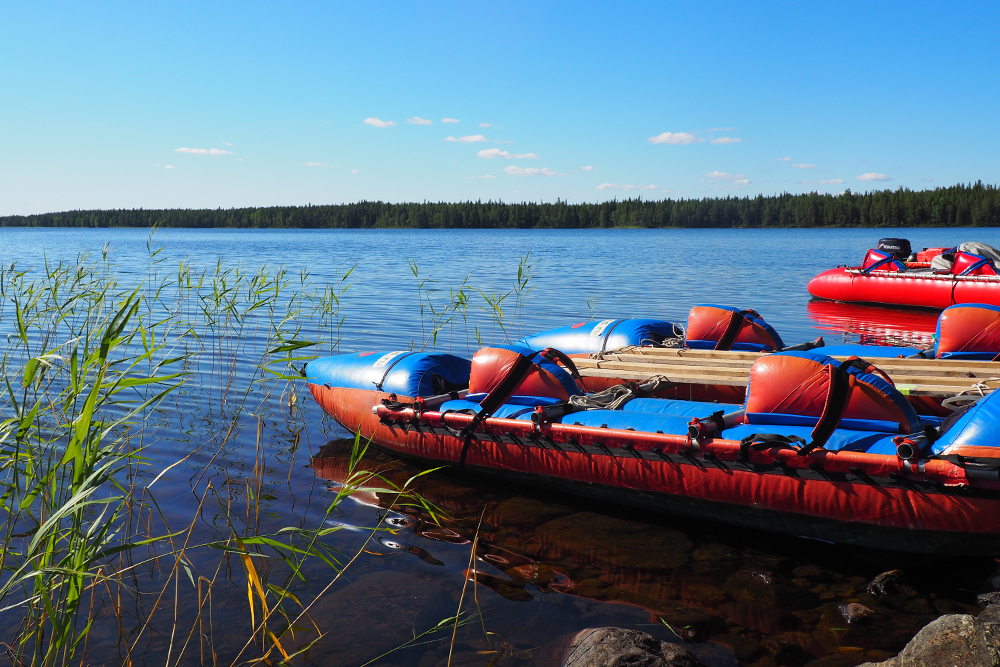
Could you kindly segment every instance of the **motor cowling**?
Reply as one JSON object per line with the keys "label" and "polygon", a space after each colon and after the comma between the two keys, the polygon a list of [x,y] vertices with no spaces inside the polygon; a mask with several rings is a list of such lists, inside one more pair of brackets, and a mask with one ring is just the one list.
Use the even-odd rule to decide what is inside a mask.
{"label": "motor cowling", "polygon": [[908,239],[898,238],[884,238],[879,240],[876,249],[890,254],[898,259],[905,260],[911,255],[911,246]]}

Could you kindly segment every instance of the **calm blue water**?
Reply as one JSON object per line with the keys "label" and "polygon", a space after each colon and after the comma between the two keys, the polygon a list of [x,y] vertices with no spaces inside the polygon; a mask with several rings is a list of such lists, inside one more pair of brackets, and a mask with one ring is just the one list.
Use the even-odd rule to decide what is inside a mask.
{"label": "calm blue water", "polygon": [[[303,663],[361,665],[402,644],[463,606],[466,613],[482,612],[458,630],[454,665],[555,665],[565,638],[584,628],[609,625],[641,629],[667,641],[694,640],[688,646],[709,665],[800,664],[831,654],[850,656],[842,664],[887,658],[938,612],[973,611],[974,589],[993,563],[931,563],[662,517],[640,516],[569,499],[438,473],[419,479],[418,490],[447,517],[439,527],[425,509],[392,507],[392,495],[368,489],[323,516],[346,475],[345,435],[301,389],[293,409],[284,390],[255,389],[241,412],[235,404],[263,350],[263,323],[253,320],[238,339],[222,331],[191,366],[192,378],[145,420],[146,483],[170,466],[151,489],[171,530],[193,525],[192,543],[228,536],[231,506],[243,507],[250,492],[262,499],[261,512],[238,527],[246,535],[321,523],[343,529],[326,538],[348,558],[363,546],[370,526],[391,526],[314,606],[311,617],[327,634],[301,659]],[[935,314],[863,309],[834,310],[810,302],[805,283],[820,270],[858,261],[880,236],[880,230],[768,230],[450,231],[160,230],[151,237],[147,230],[9,229],[0,229],[0,263],[24,268],[106,253],[121,280],[176,273],[180,261],[205,270],[221,260],[249,269],[283,266],[314,284],[337,283],[340,271],[356,265],[343,300],[342,351],[419,347],[429,333],[429,303],[440,309],[464,281],[470,296],[467,327],[459,318],[439,333],[438,348],[467,353],[467,331],[477,326],[486,342],[501,342],[479,290],[489,295],[510,291],[521,258],[530,254],[534,272],[520,310],[509,296],[502,306],[513,337],[594,317],[649,317],[684,322],[691,305],[708,302],[755,308],[791,343],[817,337],[926,342]],[[226,665],[235,659],[250,630],[246,584],[238,564],[209,549],[187,554],[195,577],[213,578],[213,630],[204,630],[205,599],[180,578],[176,611],[171,596],[141,636],[139,662],[164,664],[170,636],[196,627]],[[123,626],[130,645],[169,576],[170,563],[137,570],[135,585],[146,599],[121,621],[106,613],[90,632],[89,658],[96,663],[121,663]],[[449,630],[375,660],[378,665],[444,665],[448,656]],[[977,240],[1000,246],[1000,230],[892,230],[917,248]],[[903,567],[913,591],[881,606],[864,596],[865,583],[881,571]],[[879,608],[893,632],[848,628],[843,605],[859,601]],[[316,594],[333,578],[328,567],[313,561],[293,586],[303,601]],[[363,462],[400,484],[418,471],[371,455]],[[318,340],[323,334],[314,314],[302,310],[299,325]],[[8,636],[21,620],[17,612],[0,615],[0,638]],[[475,582],[462,598],[476,532]],[[200,644],[183,655],[182,664],[207,663]],[[407,258],[416,264],[425,288],[422,298]],[[271,560],[272,582],[280,581],[281,563]]]}
{"label": "calm blue water", "polygon": [[[441,304],[463,281],[488,293],[509,290],[521,257],[529,253],[535,272],[519,326],[521,335],[581,320],[589,314],[588,300],[595,300],[597,317],[648,317],[683,322],[691,305],[707,302],[754,308],[790,343],[814,338],[818,332],[807,311],[806,283],[816,273],[839,264],[859,263],[865,252],[884,234],[910,238],[913,248],[940,246],[973,239],[1000,246],[1000,230],[923,229],[727,230],[195,230],[168,229],[155,232],[151,245],[165,248],[159,257],[211,266],[220,257],[232,263],[284,265],[296,273],[304,267],[315,281],[335,281],[337,270],[356,265],[346,300],[343,351],[403,347],[420,338],[420,319],[415,280],[406,259],[413,260]],[[89,229],[4,229],[0,229],[0,261],[39,264],[43,259],[71,261],[84,251],[98,256],[105,246],[122,273],[146,273],[150,234],[145,230]],[[485,304],[477,297],[472,307]]]}

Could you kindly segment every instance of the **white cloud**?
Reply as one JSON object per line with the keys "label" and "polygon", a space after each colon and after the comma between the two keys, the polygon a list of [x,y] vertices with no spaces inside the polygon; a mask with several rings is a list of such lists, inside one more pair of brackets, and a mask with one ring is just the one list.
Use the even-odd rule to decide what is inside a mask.
{"label": "white cloud", "polygon": [[459,119],[449,118],[444,118],[440,121],[443,123],[459,123],[460,121]]}
{"label": "white cloud", "polygon": [[710,132],[723,131],[734,131],[737,129],[733,127],[719,127],[717,128],[708,128],[707,132],[708,131]]}
{"label": "white cloud", "polygon": [[487,174],[488,175],[474,176],[468,176],[465,178],[470,179],[495,179],[496,177],[495,175],[491,175]]}
{"label": "white cloud", "polygon": [[811,169],[815,168],[815,164],[801,163],[796,163],[791,165],[793,168],[802,169]]}
{"label": "white cloud", "polygon": [[494,143],[503,144],[511,144],[514,142],[510,140],[496,139],[495,138]]}
{"label": "white cloud", "polygon": [[209,149],[180,147],[181,148],[173,149],[173,152],[202,155],[219,155],[232,154],[232,152],[227,150],[214,148]]}
{"label": "white cloud", "polygon": [[588,165],[581,167],[581,171],[594,171],[595,167]]}
{"label": "white cloud", "polygon": [[710,140],[710,144],[728,144],[739,143],[743,140],[741,138],[731,137],[718,137]]}
{"label": "white cloud", "polygon": [[670,132],[665,132],[656,136],[648,138],[648,142],[654,144],[667,144],[674,145],[694,143],[705,140],[697,138],[694,134],[683,132],[676,133]]}
{"label": "white cloud", "polygon": [[352,175],[353,174],[357,174],[359,173],[359,169],[355,168],[351,170]]}
{"label": "white cloud", "polygon": [[479,123],[478,126],[481,127],[485,128],[492,127],[492,124],[490,123],[481,122],[483,123]]}
{"label": "white cloud", "polygon": [[164,165],[164,169],[173,169],[176,168],[172,165],[167,164],[169,165]]}
{"label": "white cloud", "polygon": [[734,186],[744,186],[749,184],[749,181],[744,174],[730,174],[726,172],[715,171],[704,174],[705,178],[701,182],[705,182],[706,179],[712,181],[728,181]]}
{"label": "white cloud", "polygon": [[333,165],[331,165],[319,162],[307,162],[303,165],[309,167],[329,167]]}
{"label": "white cloud", "polygon": [[538,155],[533,153],[517,154],[512,154],[507,151],[495,148],[481,150],[476,154],[480,157],[486,159],[500,158],[511,159],[538,159]]}
{"label": "white cloud", "polygon": [[470,143],[483,142],[487,142],[489,141],[484,135],[479,134],[473,135],[459,137],[449,136],[445,138],[445,141],[454,142]]}
{"label": "white cloud", "polygon": [[384,121],[377,117],[370,117],[364,120],[363,123],[379,128],[389,127],[397,124],[393,121]]}
{"label": "white cloud", "polygon": [[777,158],[777,161],[792,161],[792,158],[787,156],[779,158]]}
{"label": "white cloud", "polygon": [[233,145],[232,143],[224,142],[220,142],[221,144],[227,146],[232,147]]}
{"label": "white cloud", "polygon": [[878,173],[865,173],[855,177],[855,180],[868,182],[875,181],[887,181],[891,180],[886,174]]}
{"label": "white cloud", "polygon": [[421,125],[431,125],[433,121],[416,116],[407,119],[406,122],[410,124]]}
{"label": "white cloud", "polygon": [[843,179],[839,179],[836,178],[832,179],[822,179],[818,181],[821,184],[842,184],[846,181]]}
{"label": "white cloud", "polygon": [[620,185],[608,183],[602,183],[594,189],[601,191],[608,190],[654,190],[658,189],[658,186],[653,184],[647,185],[634,185],[632,184]]}
{"label": "white cloud", "polygon": [[518,176],[531,176],[535,175],[556,176],[563,176],[564,174],[559,173],[547,168],[523,168],[513,165],[511,165],[504,168],[504,172],[509,175]]}

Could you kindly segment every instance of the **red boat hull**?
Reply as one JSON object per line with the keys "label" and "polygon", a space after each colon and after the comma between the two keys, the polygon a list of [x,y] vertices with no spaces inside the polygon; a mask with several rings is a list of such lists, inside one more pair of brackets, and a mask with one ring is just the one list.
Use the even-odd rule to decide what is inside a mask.
{"label": "red boat hull", "polygon": [[404,406],[393,409],[378,406],[387,395],[372,391],[309,385],[314,397],[337,421],[385,450],[427,464],[457,466],[469,471],[627,505],[821,539],[896,550],[957,553],[1000,553],[1000,483],[970,484],[962,468],[946,461],[928,460],[918,469],[894,457],[863,453],[818,451],[802,458],[789,449],[756,450],[739,457],[739,443],[715,439],[695,449],[682,437],[550,423],[536,432],[530,422],[506,419],[486,419],[466,448],[466,461],[460,463],[465,442],[455,432],[472,419],[467,414],[426,412],[419,416]]}
{"label": "red boat hull", "polygon": [[892,305],[943,309],[959,303],[981,303],[1000,306],[1000,276],[959,276],[945,274],[875,271],[866,274],[858,268],[841,267],[823,272],[812,279],[808,285],[808,292],[815,297],[837,301],[875,303]]}

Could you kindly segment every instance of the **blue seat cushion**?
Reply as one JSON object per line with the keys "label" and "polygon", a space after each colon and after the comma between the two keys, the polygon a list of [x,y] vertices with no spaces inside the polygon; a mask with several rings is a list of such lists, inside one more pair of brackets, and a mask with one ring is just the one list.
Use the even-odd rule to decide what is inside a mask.
{"label": "blue seat cushion", "polygon": [[699,401],[692,401],[672,399],[639,398],[628,401],[622,408],[623,411],[661,414],[692,417],[706,418],[721,410],[724,413],[731,413],[742,409],[742,405]]}

